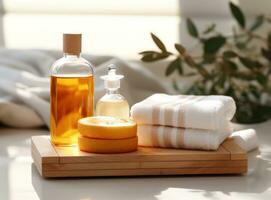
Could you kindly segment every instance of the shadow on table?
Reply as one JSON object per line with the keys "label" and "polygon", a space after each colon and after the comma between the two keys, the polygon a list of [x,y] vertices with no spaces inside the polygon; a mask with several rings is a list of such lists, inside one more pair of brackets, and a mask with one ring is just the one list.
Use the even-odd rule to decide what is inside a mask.
{"label": "shadow on table", "polygon": [[184,192],[189,192],[192,198],[195,195],[201,197],[211,197],[215,198],[218,193],[227,196],[231,196],[231,193],[262,193],[270,187],[271,183],[271,156],[257,156],[258,152],[256,151],[249,154],[250,165],[250,169],[247,175],[203,176],[185,176],[143,177],[128,177],[114,178],[110,177],[96,178],[80,178],[50,179],[43,179],[38,173],[33,163],[32,166],[32,184],[40,199],[43,200],[51,199],[54,197],[61,197],[61,199],[71,200],[78,199],[114,199],[155,199],[160,197],[163,199],[184,195]]}

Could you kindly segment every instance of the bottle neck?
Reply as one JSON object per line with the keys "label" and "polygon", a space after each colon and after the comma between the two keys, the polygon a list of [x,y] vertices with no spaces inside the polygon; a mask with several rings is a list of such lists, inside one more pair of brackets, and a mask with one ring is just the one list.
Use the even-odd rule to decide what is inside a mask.
{"label": "bottle neck", "polygon": [[114,90],[110,89],[111,90],[107,89],[106,90],[106,94],[119,94],[119,90],[117,89]]}
{"label": "bottle neck", "polygon": [[79,54],[76,54],[64,53],[64,57],[66,58],[70,58],[73,59],[81,57],[81,56],[80,52]]}

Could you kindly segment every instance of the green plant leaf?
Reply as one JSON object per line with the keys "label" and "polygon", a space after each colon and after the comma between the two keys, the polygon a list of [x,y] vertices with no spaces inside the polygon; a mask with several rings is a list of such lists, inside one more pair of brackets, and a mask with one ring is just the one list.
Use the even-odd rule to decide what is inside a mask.
{"label": "green plant leaf", "polygon": [[[237,71],[238,67],[236,63],[230,60],[223,59],[222,61],[217,64],[218,68],[217,72],[213,74],[213,76],[214,78],[224,76],[231,76]],[[223,83],[224,85],[224,82]]]}
{"label": "green plant leaf", "polygon": [[152,51],[143,51],[138,53],[141,55],[150,54],[151,54],[155,53],[153,54],[158,53],[160,52]]}
{"label": "green plant leaf", "polygon": [[261,95],[261,91],[259,91],[259,90],[255,85],[251,85],[250,83],[249,87],[249,91],[258,99],[260,99]]}
{"label": "green plant leaf", "polygon": [[178,69],[179,75],[183,75],[183,70],[182,61],[180,59],[179,65],[177,69]]}
{"label": "green plant leaf", "polygon": [[192,57],[188,56],[187,55],[184,59],[185,63],[190,67],[195,68],[197,64],[195,62]]}
{"label": "green plant leaf", "polygon": [[[221,74],[216,84],[217,84],[221,87],[223,87],[226,80],[226,78],[225,74]],[[215,85],[214,84],[214,86],[215,86]]]}
{"label": "green plant leaf", "polygon": [[255,80],[255,75],[250,72],[251,73],[245,72],[235,72],[233,75],[234,77],[242,80],[248,81]]}
{"label": "green plant leaf", "polygon": [[229,51],[225,51],[223,52],[223,56],[225,59],[229,59],[234,58],[238,56],[234,51],[228,50]]}
{"label": "green plant leaf", "polygon": [[206,28],[203,32],[203,34],[207,34],[210,33],[215,30],[216,26],[215,24],[212,24]]}
{"label": "green plant leaf", "polygon": [[167,76],[171,75],[175,70],[177,70],[182,73],[182,63],[180,58],[179,57],[177,58],[170,63],[167,68],[165,74]]}
{"label": "green plant leaf", "polygon": [[168,57],[167,55],[155,52],[156,53],[148,53],[143,55],[141,59],[143,62],[151,62],[160,60],[165,58]]}
{"label": "green plant leaf", "polygon": [[190,35],[195,38],[198,38],[198,31],[193,21],[192,21],[189,17],[186,21],[187,28]]}
{"label": "green plant leaf", "polygon": [[247,45],[246,43],[237,41],[235,44],[238,49],[242,50],[246,49]]}
{"label": "green plant leaf", "polygon": [[254,69],[260,67],[264,66],[259,62],[254,60],[253,60],[249,58],[241,57],[239,57],[240,62],[246,67],[249,69]]}
{"label": "green plant leaf", "polygon": [[239,6],[235,5],[234,3],[230,2],[229,6],[230,4],[230,7],[231,13],[238,23],[242,28],[245,28],[246,24],[245,18],[243,13],[241,9],[240,10]]}
{"label": "green plant leaf", "polygon": [[235,62],[228,60],[226,60],[225,63],[230,70],[232,71],[236,71],[238,68],[237,64]]}
{"label": "green plant leaf", "polygon": [[190,73],[186,73],[185,76],[190,77],[190,76],[194,76],[199,75],[197,73],[193,72],[188,72]]}
{"label": "green plant leaf", "polygon": [[180,44],[175,43],[175,48],[181,55],[185,55],[186,49]]}
{"label": "green plant leaf", "polygon": [[271,31],[268,32],[267,41],[268,49],[271,50]]}
{"label": "green plant leaf", "polygon": [[270,62],[271,62],[271,50],[266,49],[262,48],[261,50],[261,54]]}
{"label": "green plant leaf", "polygon": [[256,17],[254,22],[250,28],[250,31],[255,31],[257,29],[263,24],[264,20],[264,16],[262,15],[260,15]]}
{"label": "green plant leaf", "polygon": [[176,80],[173,80],[172,85],[175,91],[180,92],[180,89]]}
{"label": "green plant leaf", "polygon": [[268,77],[260,73],[258,74],[257,74],[256,78],[258,82],[262,85],[265,85],[267,83],[268,79]]}
{"label": "green plant leaf", "polygon": [[203,64],[210,64],[214,62],[215,60],[215,55],[211,54],[209,54],[205,53],[203,56]]}
{"label": "green plant leaf", "polygon": [[153,40],[159,49],[163,52],[167,52],[167,50],[165,46],[161,40],[155,35],[152,33],[151,32],[151,36]]}
{"label": "green plant leaf", "polygon": [[173,54],[170,52],[164,52],[150,51],[141,51],[143,52],[139,52],[139,54],[144,56],[145,55],[150,54],[154,54],[154,58],[157,54],[157,56],[160,56],[164,58],[168,57]]}
{"label": "green plant leaf", "polygon": [[237,102],[236,100],[237,106],[237,111],[235,116],[236,120],[240,123],[244,123],[246,124],[262,122],[267,120],[270,119],[271,115],[271,107],[269,106],[257,104],[254,103],[256,102],[251,102],[248,100],[245,101],[239,100]]}
{"label": "green plant leaf", "polygon": [[226,41],[225,37],[221,36],[216,36],[212,37],[204,41],[204,52],[207,54],[214,54],[224,45]]}

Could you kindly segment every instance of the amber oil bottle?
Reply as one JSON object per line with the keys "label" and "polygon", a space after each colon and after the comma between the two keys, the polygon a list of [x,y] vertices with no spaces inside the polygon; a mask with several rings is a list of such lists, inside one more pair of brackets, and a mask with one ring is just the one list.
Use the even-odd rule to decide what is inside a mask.
{"label": "amber oil bottle", "polygon": [[50,111],[50,129],[51,141],[56,145],[60,145],[67,146],[76,145],[79,134],[77,128],[77,121],[81,118],[93,115],[94,81],[92,65],[80,55],[81,51],[81,34],[63,34],[63,50],[64,54],[63,57],[56,61],[53,65],[51,70]]}

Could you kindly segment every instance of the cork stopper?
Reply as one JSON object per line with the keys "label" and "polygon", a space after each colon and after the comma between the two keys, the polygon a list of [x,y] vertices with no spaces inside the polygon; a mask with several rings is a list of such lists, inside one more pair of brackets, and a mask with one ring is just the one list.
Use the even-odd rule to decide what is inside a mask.
{"label": "cork stopper", "polygon": [[63,52],[67,54],[78,55],[81,53],[81,34],[63,34]]}

